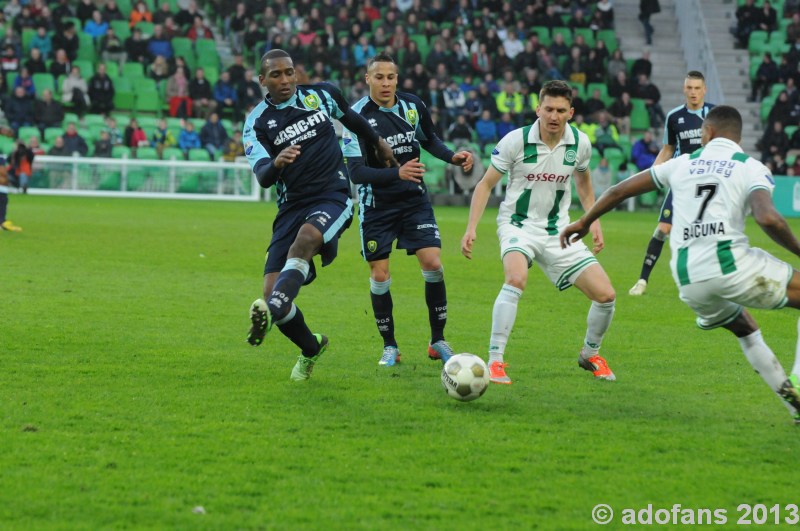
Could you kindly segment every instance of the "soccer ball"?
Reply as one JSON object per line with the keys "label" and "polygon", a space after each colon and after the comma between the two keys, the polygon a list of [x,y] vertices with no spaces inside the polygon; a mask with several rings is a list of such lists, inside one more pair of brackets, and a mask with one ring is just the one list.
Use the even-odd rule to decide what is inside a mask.
{"label": "soccer ball", "polygon": [[447,394],[454,399],[465,402],[474,400],[482,396],[488,387],[490,379],[489,371],[484,361],[478,356],[466,353],[454,355],[447,361],[442,370],[441,377],[442,384]]}

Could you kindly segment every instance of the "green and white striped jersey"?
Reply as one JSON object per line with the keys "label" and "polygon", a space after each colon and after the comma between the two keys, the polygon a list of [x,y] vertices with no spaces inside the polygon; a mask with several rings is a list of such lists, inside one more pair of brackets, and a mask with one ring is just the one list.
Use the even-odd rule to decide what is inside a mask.
{"label": "green and white striped jersey", "polygon": [[764,189],[771,193],[774,188],[774,181],[768,168],[743,152],[738,144],[728,139],[716,138],[690,155],[685,154],[650,169],[653,181],[661,189],[671,188],[673,196],[673,224],[670,238],[672,274],[677,284],[686,285],[731,273],[737,270],[737,262],[750,246],[744,231],[745,217],[749,212],[748,196],[753,190]]}
{"label": "green and white striped jersey", "polygon": [[539,119],[531,125],[514,130],[501,139],[492,153],[491,163],[499,172],[509,175],[505,198],[501,204],[497,221],[499,225],[510,223],[516,226],[531,229],[532,234],[555,235],[569,223],[568,211],[571,201],[572,172],[587,170],[593,149],[586,134],[568,124],[561,139],[552,152],[540,138]]}

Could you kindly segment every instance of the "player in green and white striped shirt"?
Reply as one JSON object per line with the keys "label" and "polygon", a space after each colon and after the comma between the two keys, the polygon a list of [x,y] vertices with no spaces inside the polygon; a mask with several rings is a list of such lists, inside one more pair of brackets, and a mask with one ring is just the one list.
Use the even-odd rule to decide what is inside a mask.
{"label": "player in green and white striped shirt", "polygon": [[[595,202],[588,165],[593,150],[587,136],[568,124],[573,114],[571,86],[562,81],[550,81],[542,87],[536,123],[508,133],[497,145],[492,155],[492,162],[473,194],[467,230],[462,240],[462,254],[470,258],[478,224],[492,191],[504,174],[509,175],[506,196],[500,207],[497,220],[505,282],[494,304],[489,352],[490,377],[492,382],[506,384],[512,383],[505,371],[504,351],[516,317],[518,302],[526,285],[529,267],[536,262],[556,287],[563,291],[573,284],[592,301],[587,320],[587,331],[578,361],[580,367],[592,372],[597,379],[614,380],[615,376],[598,352],[603,337],[611,322],[615,306],[615,292],[608,277],[589,249],[581,243],[569,249],[562,249],[558,240],[558,232],[569,223],[569,210],[573,177],[582,206],[587,210]],[[603,249],[603,238],[599,223],[591,228],[595,254]]]}
{"label": "player in green and white striped shirt", "polygon": [[671,246],[671,268],[682,299],[697,315],[697,324],[701,329],[726,328],[736,335],[746,357],[756,371],[785,403],[796,423],[800,424],[800,346],[796,354],[793,369],[788,377],[776,357],[764,341],[759,326],[745,308],[777,309],[786,306],[800,309],[800,272],[764,251],[750,246],[744,231],[746,213],[751,210],[758,225],[778,244],[800,257],[800,243],[773,204],[771,195],[774,185],[771,173],[764,165],[743,153],[738,143],[741,139],[742,123],[741,115],[733,106],[717,106],[710,110],[702,126],[702,149],[676,158],[631,177],[606,191],[583,217],[566,228],[559,237],[565,247],[587,233],[589,225],[626,198],[660,188],[672,188],[674,210]]}

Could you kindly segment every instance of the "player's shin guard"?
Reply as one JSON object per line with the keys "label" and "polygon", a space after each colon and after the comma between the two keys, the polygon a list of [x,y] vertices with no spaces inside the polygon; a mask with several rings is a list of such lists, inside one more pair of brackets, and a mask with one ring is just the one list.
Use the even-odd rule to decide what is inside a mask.
{"label": "player's shin guard", "polygon": [[296,297],[308,274],[309,268],[308,262],[299,258],[289,258],[277,279],[270,295],[266,302],[274,323],[281,321],[289,312]]}
{"label": "player's shin guard", "polygon": [[308,357],[313,357],[318,353],[320,346],[319,342],[306,325],[303,314],[297,306],[292,304],[289,311],[284,318],[279,321],[275,322],[275,324],[283,334],[301,349],[303,356]]}
{"label": "player's shin guard", "polygon": [[501,289],[495,301],[492,314],[492,326],[489,351],[490,361],[502,361],[505,348],[516,318],[518,303],[523,291],[508,284],[504,284]]}
{"label": "player's shin guard", "polygon": [[447,315],[447,303],[446,290],[443,273],[443,268],[440,267],[437,271],[421,271],[425,281],[425,297],[429,315],[429,320],[431,331],[431,344],[444,339],[444,329],[446,325]]}
{"label": "player's shin guard", "polygon": [[[742,349],[746,357],[754,369],[777,395],[781,396],[779,392],[783,383],[786,381],[787,377],[779,361],[769,347],[764,341],[761,331],[758,330],[749,335],[738,339]],[[791,413],[793,408],[789,404],[784,402]]]}
{"label": "player's shin guard", "polygon": [[384,342],[384,347],[397,345],[394,333],[393,310],[393,302],[390,291],[391,277],[385,281],[380,282],[370,279],[370,291],[372,306],[376,324]]}
{"label": "player's shin guard", "polygon": [[639,279],[640,278],[648,281],[651,273],[662,252],[665,240],[666,240],[667,234],[657,229],[649,242]]}
{"label": "player's shin guard", "polygon": [[597,354],[603,338],[611,323],[615,310],[615,301],[604,303],[599,303],[593,300],[587,316],[587,329],[583,347],[581,351],[581,357],[587,359]]}

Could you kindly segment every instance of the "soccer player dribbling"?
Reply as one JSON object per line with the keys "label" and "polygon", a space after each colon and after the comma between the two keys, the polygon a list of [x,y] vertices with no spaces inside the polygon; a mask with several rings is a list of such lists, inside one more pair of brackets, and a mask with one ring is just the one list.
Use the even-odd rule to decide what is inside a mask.
{"label": "soccer player dribbling", "polygon": [[[714,104],[705,103],[706,86],[703,74],[698,71],[689,71],[685,78],[683,91],[686,103],[671,110],[665,120],[663,145],[653,164],[655,166],[682,154],[690,154],[700,147],[701,133],[703,120]],[[664,243],[671,231],[673,210],[671,191],[668,191],[661,208],[658,225],[648,245],[639,278],[629,291],[630,295],[640,296],[644,294],[652,271],[662,252]]]}
{"label": "soccer player dribbling", "polygon": [[352,139],[348,129],[343,132],[344,152],[352,181],[358,185],[361,228],[362,254],[370,267],[370,293],[374,316],[385,346],[378,365],[389,367],[401,361],[395,333],[389,262],[393,243],[417,257],[425,284],[425,295],[431,334],[428,350],[428,357],[446,362],[454,352],[443,336],[447,318],[447,302],[439,230],[423,179],[425,166],[419,162],[420,150],[424,149],[443,161],[460,166],[466,171],[472,170],[473,156],[469,151],[452,152],[436,135],[430,115],[424,103],[414,95],[397,91],[398,67],[390,55],[381,53],[369,60],[366,77],[370,93],[351,107],[369,121],[380,135],[388,140],[401,167],[387,168],[371,157],[361,142]]}
{"label": "soccer player dribbling", "polygon": [[[535,262],[560,291],[574,285],[591,300],[585,336],[578,360],[579,367],[593,373],[596,378],[613,381],[615,376],[598,352],[603,338],[611,323],[615,308],[615,292],[607,275],[590,250],[581,242],[564,252],[558,239],[558,231],[569,223],[569,208],[571,201],[571,183],[573,179],[582,205],[586,210],[594,204],[594,196],[589,169],[592,147],[587,136],[567,123],[573,115],[571,86],[562,81],[554,80],[546,83],[541,90],[536,120],[533,124],[510,132],[497,145],[492,154],[491,165],[473,192],[467,228],[461,242],[462,254],[471,259],[478,223],[484,211],[491,192],[504,174],[508,174],[508,185],[497,219],[505,281],[494,303],[489,351],[490,380],[499,384],[511,384],[504,359],[505,350],[516,316],[518,304],[527,283],[529,267]],[[600,224],[592,224],[593,253],[601,252],[604,245]]]}
{"label": "soccer player dribbling", "polygon": [[795,361],[789,376],[764,340],[759,325],[745,308],[777,309],[787,306],[800,309],[800,273],[789,264],[760,249],[751,247],[744,232],[746,212],[751,211],[756,222],[771,239],[800,258],[800,243],[772,202],[774,181],[768,168],[741,150],[742,117],[736,108],[722,105],[709,110],[702,127],[702,150],[675,158],[637,174],[608,189],[580,219],[565,228],[560,235],[562,246],[567,247],[579,240],[599,217],[629,197],[670,187],[675,207],[673,235],[670,239],[672,275],[679,290],[680,299],[696,313],[696,325],[705,331],[721,327],[735,334],[746,358],[765,382],[784,402],[796,424],[800,424],[800,343],[795,354]]}
{"label": "soccer player dribbling", "polygon": [[264,268],[263,298],[253,302],[250,311],[251,327],[246,341],[257,347],[274,325],[302,351],[291,373],[291,380],[301,381],[310,378],[314,366],[328,346],[328,337],[310,331],[300,310],[294,302],[302,285],[310,283],[317,275],[312,257],[320,254],[322,266],[330,264],[336,256],[339,236],[351,224],[353,212],[349,183],[341,149],[332,122],[335,117],[373,148],[382,162],[396,165],[390,146],[376,134],[363,118],[351,109],[339,90],[330,84],[298,85],[293,62],[288,53],[275,48],[262,56],[259,80],[268,93],[264,100],[252,110],[245,122],[243,134],[245,153],[260,185],[266,188],[276,184],[278,210]]}

